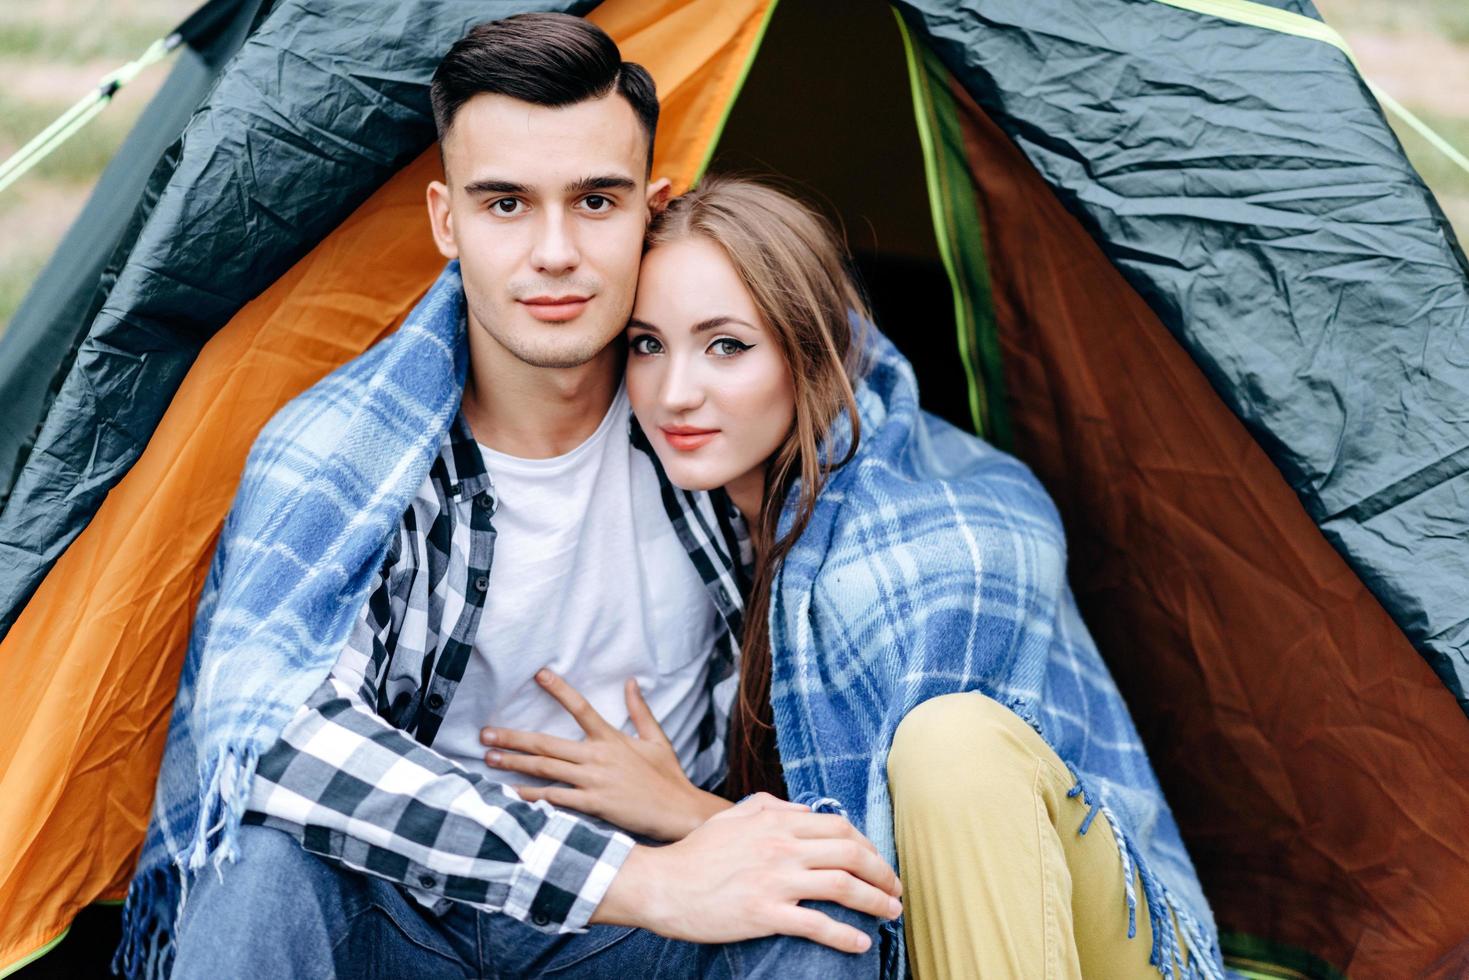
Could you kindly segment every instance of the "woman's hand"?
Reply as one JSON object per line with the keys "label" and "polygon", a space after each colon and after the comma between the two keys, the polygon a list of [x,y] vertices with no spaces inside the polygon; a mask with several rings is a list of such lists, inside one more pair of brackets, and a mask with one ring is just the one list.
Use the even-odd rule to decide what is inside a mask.
{"label": "woman's hand", "polygon": [[673,749],[644,700],[635,679],[628,679],[625,689],[629,715],[639,736],[634,739],[608,723],[578,691],[548,669],[541,669],[535,678],[572,716],[587,735],[583,742],[505,728],[483,728],[480,740],[491,749],[484,755],[488,766],[556,781],[566,785],[542,787],[516,786],[517,792],[527,801],[543,800],[599,817],[629,831],[664,841],[679,841],[712,816],[732,806],[729,802],[697,788],[688,780]]}

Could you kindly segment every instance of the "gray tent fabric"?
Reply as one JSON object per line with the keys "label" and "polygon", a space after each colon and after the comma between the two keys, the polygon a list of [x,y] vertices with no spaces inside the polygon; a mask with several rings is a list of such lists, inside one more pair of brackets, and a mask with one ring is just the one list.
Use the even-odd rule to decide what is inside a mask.
{"label": "gray tent fabric", "polygon": [[268,0],[212,0],[200,13],[216,10],[215,16],[187,39],[169,76],[149,103],[102,174],[84,206],[0,337],[0,428],[0,507],[4,506],[15,477],[92,320],[96,315],[178,158],[167,152],[212,86],[221,68],[240,47]]}
{"label": "gray tent fabric", "polygon": [[[1410,165],[1375,101],[1345,55],[1331,45],[1145,0],[1102,0],[1078,16],[1075,0],[901,0],[898,7],[975,99],[1008,134],[1182,344],[1283,473],[1314,520],[1469,712],[1469,381],[1469,266],[1436,202]],[[1315,9],[1303,1],[1275,6],[1316,17]]]}
{"label": "gray tent fabric", "polygon": [[208,338],[340,223],[384,181],[432,143],[435,134],[427,95],[431,75],[446,48],[473,24],[532,9],[585,13],[595,3],[515,0],[284,0],[246,41],[182,136],[177,162],[112,288],[83,340],[0,515],[0,638],[7,632],[35,588],[140,455],[190,366]]}

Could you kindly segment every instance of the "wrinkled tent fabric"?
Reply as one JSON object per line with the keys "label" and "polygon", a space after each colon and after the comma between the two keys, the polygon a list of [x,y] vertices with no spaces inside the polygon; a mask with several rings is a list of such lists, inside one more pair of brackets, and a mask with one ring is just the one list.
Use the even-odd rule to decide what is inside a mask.
{"label": "wrinkled tent fabric", "polygon": [[[85,903],[124,896],[146,825],[157,767],[191,617],[213,545],[253,437],[281,404],[394,329],[443,266],[424,229],[423,186],[439,174],[437,150],[429,150],[395,176],[306,257],[244,309],[208,343],[174,398],[143,456],[106,500],[88,530],[63,556],[0,647],[0,680],[15,727],[0,743],[0,970],[54,939]],[[693,180],[763,23],[765,3],[706,0],[690,4],[631,1],[606,4],[593,15],[621,44],[625,55],[646,65],[655,77],[664,103],[656,166],[684,188]]]}
{"label": "wrinkled tent fabric", "polygon": [[1137,719],[1218,917],[1231,928],[1308,949],[1352,976],[1413,976],[1466,937],[1461,910],[1469,906],[1469,855],[1460,844],[1469,807],[1469,720],[1367,589],[1320,534],[1279,473],[1188,357],[1004,135],[970,102],[964,116],[967,152],[980,187],[1017,445],[1056,498],[1068,531],[1073,585],[1089,625]]}
{"label": "wrinkled tent fabric", "polygon": [[15,477],[86,332],[111,287],[159,193],[167,183],[178,157],[168,151],[228,60],[234,55],[269,0],[215,0],[179,27],[186,36],[176,64],[102,174],[84,207],[0,336],[0,443],[0,508],[4,507]]}
{"label": "wrinkled tent fabric", "polygon": [[[1062,506],[1074,544],[1073,582],[1142,731],[1223,926],[1299,947],[1360,975],[1415,973],[1464,956],[1462,838],[1465,725],[1455,671],[1427,672],[1456,615],[1466,518],[1433,495],[1455,492],[1456,347],[1466,281],[1456,245],[1358,80],[1335,48],[1138,0],[1074,6],[1058,1],[933,3],[901,5],[916,41],[953,71],[962,127],[941,132],[931,168],[970,179],[985,233],[935,207],[941,238],[966,244],[986,267],[995,305],[971,322],[998,328],[998,345],[974,340],[972,374],[1004,381],[983,392],[990,415],[1011,417],[1015,451],[1034,465]],[[202,114],[222,121],[182,154],[225,164],[181,172],[141,236],[136,260],[162,264],[125,273],[67,385],[107,394],[52,409],[50,451],[35,455],[27,505],[0,515],[0,540],[31,562],[0,582],[15,627],[0,647],[0,680],[21,721],[0,742],[0,843],[0,897],[1,949],[48,908],[57,927],[92,896],[119,894],[138,838],[193,597],[247,445],[275,403],[390,330],[432,277],[420,201],[431,158],[406,169],[304,261],[277,278],[376,186],[322,150],[387,120],[373,181],[409,160],[407,108],[380,111],[360,78],[308,75],[313,95],[345,109],[306,117],[302,133],[275,146],[297,103],[274,89],[273,62],[248,44],[220,91],[251,102]],[[356,72],[409,84],[411,69],[366,69],[386,36],[423,74],[454,35],[451,18],[391,21],[354,2],[342,20],[297,26],[273,17],[261,30],[275,55],[322,44],[328,55],[289,59],[310,74],[347,48]],[[614,5],[625,29],[671,59],[705,17],[698,4]],[[1391,527],[1379,543],[1412,556],[1416,567],[1367,547],[1382,524],[1355,538],[1330,526],[1347,499],[1370,500]],[[718,69],[690,67],[683,100],[732,78],[760,20],[753,6]],[[188,233],[196,249],[218,245],[201,215],[220,222],[218,251],[171,279],[169,236]],[[682,177],[695,173],[724,108],[714,101],[692,109],[709,129],[691,128]],[[208,347],[173,398],[193,353],[241,302],[267,288]],[[106,413],[136,399],[146,403],[114,431]],[[854,126],[892,125],[861,116],[864,93],[852,92]],[[928,88],[938,110],[949,81],[938,68]],[[528,5],[475,6],[473,21]],[[372,24],[354,43],[340,34],[351,23]],[[29,605],[24,597],[62,555]]]}
{"label": "wrinkled tent fabric", "polygon": [[[1073,0],[1006,0],[960,5],[942,0],[908,0],[901,5],[960,83],[1016,144],[1179,342],[1285,476],[1311,516],[1463,705],[1469,711],[1469,465],[1469,362],[1461,349],[1469,318],[1469,269],[1449,227],[1343,52],[1323,43],[1151,2],[1078,4]],[[1304,1],[1277,6],[1316,17],[1315,7]]]}

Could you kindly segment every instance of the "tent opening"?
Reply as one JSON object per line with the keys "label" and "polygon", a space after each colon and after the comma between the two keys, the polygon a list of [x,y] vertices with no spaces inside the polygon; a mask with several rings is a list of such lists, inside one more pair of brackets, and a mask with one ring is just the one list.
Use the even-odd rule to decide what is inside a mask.
{"label": "tent opening", "polygon": [[710,163],[709,171],[776,177],[839,222],[845,233],[879,325],[914,364],[926,409],[967,430],[974,430],[965,373],[956,338],[954,294],[936,241],[902,38],[892,11],[884,4],[844,4],[829,0],[779,3]]}

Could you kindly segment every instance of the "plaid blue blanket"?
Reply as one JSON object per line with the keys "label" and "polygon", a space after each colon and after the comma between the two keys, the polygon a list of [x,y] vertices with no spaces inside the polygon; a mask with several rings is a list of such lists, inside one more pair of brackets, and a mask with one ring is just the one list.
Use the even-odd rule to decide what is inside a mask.
{"label": "plaid blue blanket", "polygon": [[253,443],[197,606],[155,793],[153,815],[123,913],[124,940],[113,968],[130,975],[158,976],[189,881],[212,860],[216,868],[236,856],[236,841],[258,757],[274,743],[295,710],[325,678],[339,655],[396,526],[437,454],[441,438],[457,412],[469,358],[461,334],[464,301],[458,262],[451,262],[397,333],[318,382],[278,411]]}
{"label": "plaid blue blanket", "polygon": [[[1130,938],[1137,927],[1133,867],[1139,872],[1154,932],[1153,960],[1168,977],[1179,937],[1165,910],[1172,907],[1189,953],[1185,976],[1223,976],[1216,929],[1189,857],[1122,698],[1081,618],[1067,583],[1065,536],[1053,503],[1024,464],[920,410],[911,366],[885,338],[868,326],[870,365],[858,390],[861,433],[857,455],[834,474],[818,499],[812,522],[788,555],[775,584],[772,603],[773,709],[779,749],[792,799],[833,799],[894,864],[896,858],[885,762],[897,724],[911,708],[937,695],[974,690],[1002,702],[1031,724],[1067,764],[1077,781],[1071,792],[1094,806],[1082,830],[1098,812],[1106,815],[1122,845],[1119,871],[1126,879]],[[851,437],[844,415],[832,434],[828,451],[839,459]]]}

